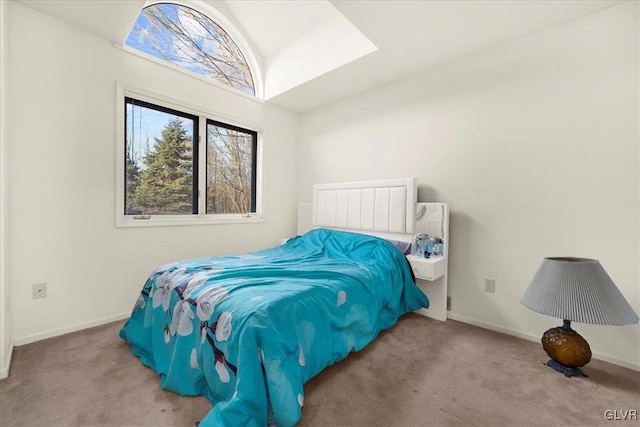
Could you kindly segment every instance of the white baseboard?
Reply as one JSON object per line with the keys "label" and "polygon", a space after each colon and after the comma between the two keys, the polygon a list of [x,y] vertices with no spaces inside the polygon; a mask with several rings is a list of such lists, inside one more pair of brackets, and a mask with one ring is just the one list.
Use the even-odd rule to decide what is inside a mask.
{"label": "white baseboard", "polygon": [[[532,334],[506,328],[496,325],[474,319],[449,311],[446,316],[450,319],[458,321],[501,333],[539,343],[542,336],[537,336]],[[620,359],[616,357],[600,353],[592,353],[592,358],[600,360],[637,371],[640,371],[640,363],[637,363],[626,360]]]}
{"label": "white baseboard", "polygon": [[4,364],[5,366],[0,367],[0,380],[8,377],[10,368],[11,360],[14,344],[13,339],[10,344],[8,352],[7,357]]}
{"label": "white baseboard", "polygon": [[31,335],[24,337],[13,339],[13,345],[18,346],[29,344],[38,341],[66,334],[101,325],[128,318],[130,316],[130,312],[107,317],[92,321],[71,326]]}

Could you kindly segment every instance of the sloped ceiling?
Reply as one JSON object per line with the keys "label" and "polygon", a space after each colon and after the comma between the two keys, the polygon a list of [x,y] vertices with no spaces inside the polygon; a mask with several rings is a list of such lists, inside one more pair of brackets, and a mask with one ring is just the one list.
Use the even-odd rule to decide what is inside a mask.
{"label": "sloped ceiling", "polygon": [[298,112],[305,112],[418,72],[425,69],[468,55],[619,4],[624,1],[481,1],[337,1],[331,3],[379,49],[374,52],[270,99],[273,103]]}
{"label": "sloped ceiling", "polygon": [[264,96],[267,100],[316,78],[364,56],[376,50],[376,46],[367,38],[327,0],[300,1],[226,0],[226,4],[236,19],[263,55],[264,59]]}
{"label": "sloped ceiling", "polygon": [[[249,37],[265,59],[267,97],[270,102],[296,112],[305,112],[432,67],[619,4],[623,0],[487,1],[482,0],[424,1],[292,0],[288,1],[204,0],[212,6],[231,11],[242,32]],[[18,3],[97,34],[112,41],[123,43],[145,1],[141,0],[12,0]],[[364,55],[340,55],[342,49],[347,50],[347,43],[333,45],[340,37],[330,33],[340,26],[351,27],[360,35],[356,45],[365,46]],[[269,94],[269,65],[277,62],[279,88]],[[305,38],[312,40],[313,48],[303,49]],[[322,60],[335,62],[322,71]],[[336,56],[345,56],[341,65],[337,66]],[[314,72],[308,72],[309,64],[313,65]],[[329,46],[320,45],[324,39]],[[323,55],[312,53],[324,51]]]}
{"label": "sloped ceiling", "polygon": [[240,1],[229,0],[225,2],[245,31],[265,58],[274,56],[293,41],[299,38],[305,33],[333,16],[337,11],[333,5],[327,0],[305,1],[264,1],[256,0]]}

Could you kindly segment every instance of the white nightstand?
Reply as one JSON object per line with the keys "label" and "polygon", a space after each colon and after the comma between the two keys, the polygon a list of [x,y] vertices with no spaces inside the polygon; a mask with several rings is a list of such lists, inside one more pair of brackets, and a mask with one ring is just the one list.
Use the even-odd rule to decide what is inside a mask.
{"label": "white nightstand", "polygon": [[426,294],[430,301],[429,309],[420,309],[415,312],[444,322],[447,318],[448,259],[450,241],[449,234],[449,212],[447,203],[416,203],[416,221],[414,231],[426,233],[434,237],[441,237],[444,241],[444,256],[429,258],[425,258],[408,255],[407,257],[416,278],[416,284]]}
{"label": "white nightstand", "polygon": [[446,258],[441,256],[442,257],[423,258],[412,255],[408,255],[407,258],[417,279],[432,281],[442,277],[446,271]]}
{"label": "white nightstand", "polygon": [[416,278],[416,283],[421,290],[427,295],[430,301],[430,307],[427,309],[421,309],[417,310],[418,313],[444,322],[447,318],[447,283],[446,279],[447,265],[447,261],[446,257],[425,258],[408,255],[407,257]]}

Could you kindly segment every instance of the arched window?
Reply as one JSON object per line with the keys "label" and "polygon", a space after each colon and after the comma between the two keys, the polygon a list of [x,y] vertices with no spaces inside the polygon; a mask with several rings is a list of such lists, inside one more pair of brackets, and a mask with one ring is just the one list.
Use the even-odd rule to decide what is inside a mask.
{"label": "arched window", "polygon": [[144,8],[139,15],[125,43],[126,45],[200,75],[204,76],[252,95],[256,94],[253,77],[247,61],[238,46],[225,30],[208,17],[192,8],[172,3],[156,3]]}

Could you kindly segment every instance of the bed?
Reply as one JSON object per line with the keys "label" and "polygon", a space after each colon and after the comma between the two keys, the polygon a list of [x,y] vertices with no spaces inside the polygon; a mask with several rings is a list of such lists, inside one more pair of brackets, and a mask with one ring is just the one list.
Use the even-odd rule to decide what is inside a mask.
{"label": "bed", "polygon": [[[404,235],[412,229],[415,199],[415,182],[408,179],[399,180],[314,186],[314,224],[318,227],[279,246],[245,255],[196,259],[172,263],[156,269],[146,282],[129,319],[120,332],[120,337],[129,343],[134,354],[159,374],[162,388],[184,395],[204,395],[214,406],[200,422],[201,426],[236,425],[259,426],[271,425],[292,426],[299,420],[304,402],[304,383],[330,365],[363,348],[383,330],[392,326],[402,314],[430,305],[428,299],[416,286],[405,255],[389,240],[366,234],[362,231],[373,226],[375,234]],[[335,229],[346,228],[356,232]]]}

